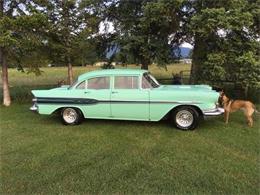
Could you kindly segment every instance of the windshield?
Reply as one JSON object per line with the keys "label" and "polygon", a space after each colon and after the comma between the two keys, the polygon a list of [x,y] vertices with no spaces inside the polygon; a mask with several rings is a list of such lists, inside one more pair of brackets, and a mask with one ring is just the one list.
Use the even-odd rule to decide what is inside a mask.
{"label": "windshield", "polygon": [[142,88],[158,88],[160,85],[156,79],[149,73],[144,73],[143,75],[142,84]]}
{"label": "windshield", "polygon": [[78,80],[76,80],[67,88],[69,89],[73,88],[78,82]]}

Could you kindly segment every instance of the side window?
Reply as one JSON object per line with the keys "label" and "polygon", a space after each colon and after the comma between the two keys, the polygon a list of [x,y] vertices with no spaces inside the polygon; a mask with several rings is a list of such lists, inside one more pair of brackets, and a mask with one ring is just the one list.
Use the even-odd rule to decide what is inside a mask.
{"label": "side window", "polygon": [[116,89],[136,89],[140,88],[138,86],[138,76],[115,76],[114,87]]}
{"label": "side window", "polygon": [[98,77],[94,78],[88,79],[87,88],[90,89],[109,89],[110,87],[110,77]]}
{"label": "side window", "polygon": [[81,83],[77,85],[76,89],[85,89],[86,84],[85,86],[86,82],[84,81],[82,82]]}

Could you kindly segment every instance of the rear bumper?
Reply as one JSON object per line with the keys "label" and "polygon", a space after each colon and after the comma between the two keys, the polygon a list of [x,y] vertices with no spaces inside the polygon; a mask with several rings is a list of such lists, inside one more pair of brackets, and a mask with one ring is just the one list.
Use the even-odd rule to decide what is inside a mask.
{"label": "rear bumper", "polygon": [[30,107],[30,111],[34,112],[38,112],[38,108],[37,105],[34,104],[34,105]]}
{"label": "rear bumper", "polygon": [[30,108],[30,110],[34,112],[38,112],[37,98],[36,100],[35,98],[31,101],[33,101],[33,104]]}
{"label": "rear bumper", "polygon": [[206,116],[216,116],[220,115],[224,113],[224,109],[222,108],[215,108],[215,109],[204,111],[203,110],[203,115]]}

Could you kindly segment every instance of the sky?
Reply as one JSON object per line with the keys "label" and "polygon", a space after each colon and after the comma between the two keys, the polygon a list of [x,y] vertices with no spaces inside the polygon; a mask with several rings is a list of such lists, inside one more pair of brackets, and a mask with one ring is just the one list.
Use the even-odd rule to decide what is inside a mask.
{"label": "sky", "polygon": [[184,47],[192,49],[193,47],[194,46],[189,43],[185,42],[181,44],[181,47]]}

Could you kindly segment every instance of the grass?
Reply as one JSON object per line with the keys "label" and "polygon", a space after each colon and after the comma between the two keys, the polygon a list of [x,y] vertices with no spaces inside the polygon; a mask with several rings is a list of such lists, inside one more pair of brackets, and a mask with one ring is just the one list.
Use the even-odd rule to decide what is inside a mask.
{"label": "grass", "polygon": [[[109,194],[113,193],[120,194],[235,194],[259,194],[260,171],[259,166],[259,131],[260,124],[259,115],[255,115],[255,124],[253,128],[247,127],[242,113],[235,113],[231,115],[230,124],[224,125],[222,116],[202,122],[197,131],[185,132],[177,130],[165,121],[159,122],[142,122],[99,120],[86,120],[80,126],[62,126],[57,116],[44,116],[31,113],[28,109],[31,105],[23,102],[31,101],[30,88],[43,88],[56,85],[58,80],[66,79],[67,70],[63,68],[43,68],[44,73],[39,77],[29,74],[21,73],[11,68],[9,72],[12,96],[14,103],[11,107],[7,108],[0,106],[0,158],[0,194]],[[170,78],[172,73],[177,73],[182,70],[190,70],[190,65],[173,65],[167,67],[168,71],[151,65],[150,70],[157,78]],[[96,67],[74,67],[75,77],[84,72],[96,69]],[[130,66],[131,69],[137,66]]]}
{"label": "grass", "polygon": [[141,122],[98,120],[87,120],[79,126],[62,126],[57,117],[44,116],[35,114],[28,111],[29,104],[15,104],[8,108],[0,107],[1,118],[0,122],[1,132],[1,181],[0,194],[7,194],[85,194],[108,194],[115,193],[120,194],[124,193],[141,194],[185,194],[189,193],[196,194],[259,194],[259,173],[259,116],[255,115],[255,124],[253,128],[247,127],[243,117],[242,113],[235,113],[231,115],[230,124],[224,125],[222,117],[213,118],[203,122],[196,131],[184,132],[178,130],[169,125],[166,121],[158,122]]}

